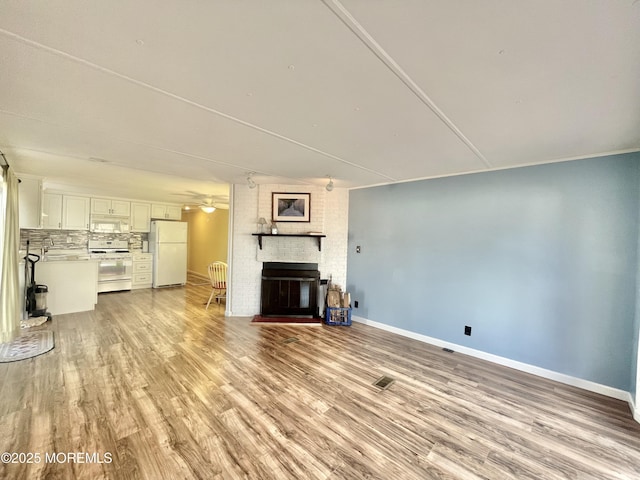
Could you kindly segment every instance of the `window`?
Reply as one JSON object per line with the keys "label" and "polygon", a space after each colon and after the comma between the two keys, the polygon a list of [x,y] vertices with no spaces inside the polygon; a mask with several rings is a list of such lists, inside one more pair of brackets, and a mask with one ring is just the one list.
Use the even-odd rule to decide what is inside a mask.
{"label": "window", "polygon": [[[0,169],[0,231],[0,252],[4,252],[4,236],[5,224],[6,202],[6,189],[5,180],[6,178],[4,174],[5,173],[4,169]],[[4,254],[0,253],[0,273],[2,270],[2,265]]]}

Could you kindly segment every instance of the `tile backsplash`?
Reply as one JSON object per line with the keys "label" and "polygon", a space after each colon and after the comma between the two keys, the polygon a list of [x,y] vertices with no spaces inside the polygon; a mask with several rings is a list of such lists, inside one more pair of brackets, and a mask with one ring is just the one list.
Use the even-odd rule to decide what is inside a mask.
{"label": "tile backsplash", "polygon": [[108,234],[91,233],[87,231],[69,230],[50,230],[20,229],[20,250],[26,250],[26,241],[30,240],[30,252],[36,252],[40,250],[44,242],[49,245],[49,239],[53,242],[53,246],[49,247],[49,250],[70,250],[87,251],[88,240],[128,240],[131,250],[142,250],[142,241],[148,239],[148,233]]}

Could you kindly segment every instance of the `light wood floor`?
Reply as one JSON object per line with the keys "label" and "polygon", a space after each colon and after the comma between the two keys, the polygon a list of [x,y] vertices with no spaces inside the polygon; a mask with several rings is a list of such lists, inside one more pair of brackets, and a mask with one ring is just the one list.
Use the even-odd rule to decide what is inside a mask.
{"label": "light wood floor", "polygon": [[[210,290],[204,285],[102,295],[96,312],[58,316],[46,327],[55,331],[55,350],[32,360],[0,365],[0,452],[38,452],[43,459],[37,464],[0,464],[1,479],[75,478],[214,479],[519,479],[640,479],[640,425],[633,421],[625,403],[436,348],[359,324],[348,327],[252,326],[246,318],[224,318],[220,307],[203,308]],[[110,453],[112,463],[45,463],[45,453]],[[388,390],[382,392],[370,385],[383,374],[397,378]]]}

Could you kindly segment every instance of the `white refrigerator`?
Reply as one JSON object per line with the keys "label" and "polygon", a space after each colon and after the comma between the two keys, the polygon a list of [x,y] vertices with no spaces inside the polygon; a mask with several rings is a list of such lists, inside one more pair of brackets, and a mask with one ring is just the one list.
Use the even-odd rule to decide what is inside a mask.
{"label": "white refrigerator", "polygon": [[149,236],[149,249],[153,256],[153,288],[172,285],[182,285],[186,284],[187,274],[187,228],[188,224],[186,222],[164,221],[152,221]]}

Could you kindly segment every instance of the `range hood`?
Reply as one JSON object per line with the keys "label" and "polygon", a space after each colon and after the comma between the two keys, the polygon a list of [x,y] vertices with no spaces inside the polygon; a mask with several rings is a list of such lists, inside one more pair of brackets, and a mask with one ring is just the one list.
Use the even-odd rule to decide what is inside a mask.
{"label": "range hood", "polygon": [[130,218],[128,217],[109,216],[91,215],[90,220],[90,232],[101,233],[130,233]]}

